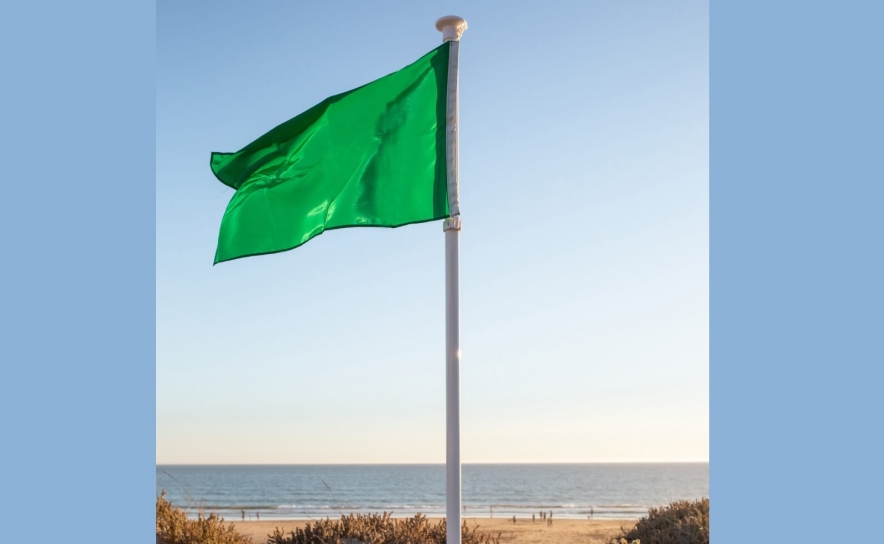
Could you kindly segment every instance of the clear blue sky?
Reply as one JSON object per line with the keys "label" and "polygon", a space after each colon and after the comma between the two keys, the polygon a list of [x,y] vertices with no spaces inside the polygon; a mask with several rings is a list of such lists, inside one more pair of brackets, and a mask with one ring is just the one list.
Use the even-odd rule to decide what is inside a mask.
{"label": "clear blue sky", "polygon": [[704,2],[220,2],[210,4],[158,1],[156,116],[157,194],[157,463],[364,463],[445,462],[443,233],[439,222],[394,229],[347,229],[330,232],[293,251],[212,266],[219,222],[232,191],[215,180],[209,168],[210,151],[233,151],[319,101],[399,69],[441,42],[433,22],[443,14],[460,14],[470,23],[461,46],[461,198],[464,226],[461,237],[462,453],[464,462],[536,462],[708,460],[708,6]]}

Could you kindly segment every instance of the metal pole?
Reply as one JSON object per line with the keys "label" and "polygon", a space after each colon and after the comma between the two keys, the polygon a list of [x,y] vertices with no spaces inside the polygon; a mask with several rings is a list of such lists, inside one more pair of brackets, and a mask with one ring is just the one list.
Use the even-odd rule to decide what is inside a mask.
{"label": "metal pole", "polygon": [[460,449],[459,408],[459,361],[460,357],[459,342],[459,230],[452,229],[445,231],[446,263],[446,396],[447,445],[446,466],[446,498],[447,544],[461,544],[461,472]]}
{"label": "metal pole", "polygon": [[459,233],[461,226],[458,195],[458,148],[457,125],[458,96],[457,85],[459,41],[461,34],[467,27],[465,19],[455,16],[445,16],[436,21],[436,28],[443,33],[443,42],[450,42],[447,96],[446,143],[448,190],[451,217],[444,222],[443,228],[445,235],[446,335],[446,502],[447,544],[461,544],[461,466],[460,455],[459,370],[460,353],[459,334]]}

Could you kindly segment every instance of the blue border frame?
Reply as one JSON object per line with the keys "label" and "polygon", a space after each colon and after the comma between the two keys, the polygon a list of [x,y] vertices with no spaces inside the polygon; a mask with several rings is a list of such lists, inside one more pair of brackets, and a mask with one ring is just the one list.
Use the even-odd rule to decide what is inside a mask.
{"label": "blue border frame", "polygon": [[6,518],[0,539],[13,544],[37,540],[154,542],[155,432],[155,5],[153,1],[120,2],[87,0],[80,2],[5,2],[3,16],[0,118],[3,210],[0,216],[3,255],[0,294],[0,427],[2,434],[4,492],[0,496],[0,509]]}
{"label": "blue border frame", "polygon": [[[884,456],[879,435],[881,361],[884,196],[880,161],[884,62],[880,53],[884,4],[877,2],[731,2],[715,2],[711,9],[711,455],[712,533],[715,544],[780,539],[815,541],[869,537],[852,528],[877,518]],[[154,115],[155,7],[153,2],[12,3],[3,7],[8,24],[3,36],[2,156],[5,206],[0,217],[4,254],[0,302],[0,422],[3,432],[5,492],[0,507],[17,521],[4,527],[4,539],[18,543],[56,529],[73,542],[93,540],[96,518],[108,535],[124,535],[129,542],[150,542],[155,463],[154,350],[155,304]]]}
{"label": "blue border frame", "polygon": [[759,542],[831,542],[876,537],[859,528],[880,517],[882,441],[880,437],[882,339],[884,335],[884,199],[882,105],[884,98],[884,2],[767,2],[742,0],[711,3],[710,167],[710,351],[710,451],[711,535],[716,544]]}

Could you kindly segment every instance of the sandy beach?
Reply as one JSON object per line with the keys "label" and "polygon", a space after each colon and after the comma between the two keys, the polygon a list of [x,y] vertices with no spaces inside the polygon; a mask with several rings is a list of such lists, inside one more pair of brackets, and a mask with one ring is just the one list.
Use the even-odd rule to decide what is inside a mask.
{"label": "sandy beach", "polygon": [[[514,525],[511,520],[495,518],[466,518],[470,528],[477,524],[482,531],[494,534],[501,533],[501,544],[607,544],[611,537],[619,536],[621,527],[629,530],[638,520],[576,520],[556,519],[550,527],[544,522],[539,520],[533,523],[529,520],[519,519]],[[280,527],[286,533],[298,527],[302,527],[309,521],[244,521],[232,522],[240,533],[250,536],[255,544],[264,544],[268,534],[272,533],[275,527]],[[437,522],[439,518],[430,518],[433,523]]]}

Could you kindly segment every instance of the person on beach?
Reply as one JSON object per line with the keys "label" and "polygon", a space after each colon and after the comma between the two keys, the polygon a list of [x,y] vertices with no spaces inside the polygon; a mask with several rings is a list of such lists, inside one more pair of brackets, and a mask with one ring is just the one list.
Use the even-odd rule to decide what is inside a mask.
{"label": "person on beach", "polygon": [[535,521],[535,514],[532,514],[532,523],[536,522]]}
{"label": "person on beach", "polygon": [[245,514],[244,509],[241,509],[242,519],[242,521],[245,521]]}
{"label": "person on beach", "polygon": [[514,515],[512,520],[515,525],[516,522],[516,516]]}
{"label": "person on beach", "polygon": [[256,512],[256,521],[260,521],[260,513],[258,512]]}
{"label": "person on beach", "polygon": [[590,519],[592,519],[594,515],[594,510],[592,507],[590,510]]}

